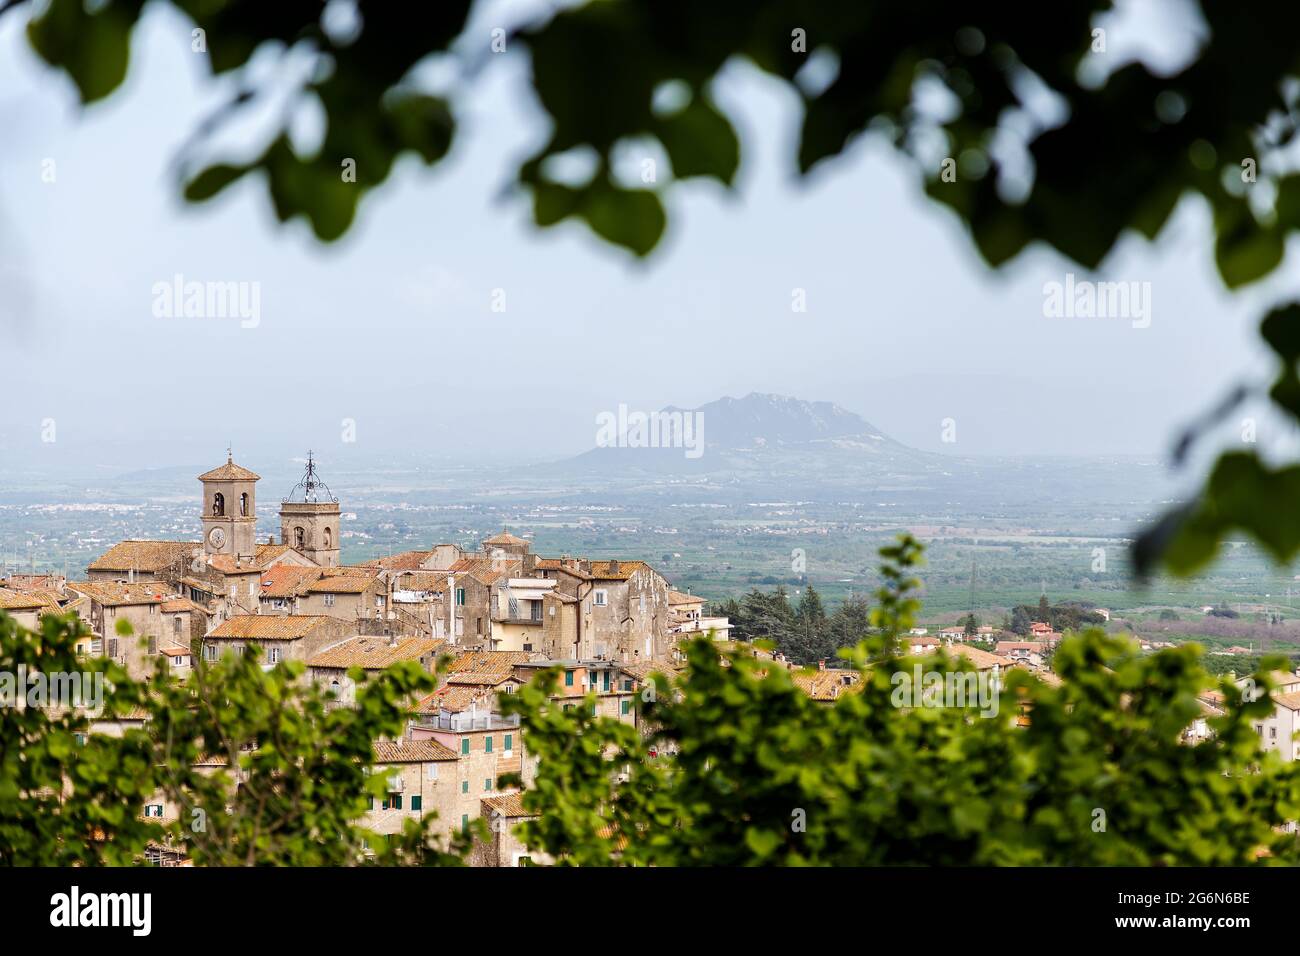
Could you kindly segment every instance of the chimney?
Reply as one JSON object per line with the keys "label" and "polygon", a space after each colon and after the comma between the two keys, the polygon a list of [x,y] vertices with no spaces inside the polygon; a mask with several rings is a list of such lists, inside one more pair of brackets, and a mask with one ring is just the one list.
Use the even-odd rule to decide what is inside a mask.
{"label": "chimney", "polygon": [[819,671],[824,671],[826,668],[826,659],[823,658],[818,661],[818,667]]}
{"label": "chimney", "polygon": [[616,559],[611,559],[610,564],[610,573],[613,575],[617,575],[620,569],[619,565],[619,561]]}

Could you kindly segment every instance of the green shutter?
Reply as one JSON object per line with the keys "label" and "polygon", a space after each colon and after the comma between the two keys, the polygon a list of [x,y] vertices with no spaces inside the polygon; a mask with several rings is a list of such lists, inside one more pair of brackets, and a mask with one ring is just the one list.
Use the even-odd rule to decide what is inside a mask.
{"label": "green shutter", "polygon": [[630,713],[631,702],[627,700],[623,700],[621,703],[621,714],[626,715]]}
{"label": "green shutter", "polygon": [[504,737],[504,745],[503,749],[507,751],[512,750],[512,735],[507,733]]}
{"label": "green shutter", "polygon": [[469,826],[469,819],[468,814],[462,814],[462,831],[467,833]]}
{"label": "green shutter", "polygon": [[573,686],[574,682],[574,671],[565,671],[565,686]]}
{"label": "green shutter", "polygon": [[494,740],[492,735],[488,735],[484,740],[484,753],[493,753],[493,744]]}
{"label": "green shutter", "polygon": [[491,778],[485,778],[484,785],[484,791],[489,793],[492,789],[492,782]]}
{"label": "green shutter", "polygon": [[462,782],[462,793],[468,794],[469,790],[469,783],[467,779]]}
{"label": "green shutter", "polygon": [[422,796],[418,795],[414,795],[411,800],[411,804],[410,809],[414,811],[422,811]]}
{"label": "green shutter", "polygon": [[463,738],[461,744],[461,754],[470,754],[470,738]]}
{"label": "green shutter", "polygon": [[394,793],[392,796],[393,809],[402,810],[403,795],[399,793]]}

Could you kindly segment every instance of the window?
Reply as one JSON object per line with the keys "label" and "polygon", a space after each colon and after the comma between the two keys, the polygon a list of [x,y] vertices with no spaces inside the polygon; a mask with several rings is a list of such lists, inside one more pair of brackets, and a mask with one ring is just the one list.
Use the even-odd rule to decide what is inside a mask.
{"label": "window", "polygon": [[325,549],[332,549],[332,530],[327,526],[323,531],[323,540]]}
{"label": "window", "polygon": [[435,764],[430,764],[427,771],[427,779],[431,781],[436,781],[438,778],[438,766]]}
{"label": "window", "polygon": [[594,602],[596,606],[607,606],[607,591],[602,589],[594,591]]}
{"label": "window", "polygon": [[242,493],[240,497],[240,513],[242,517],[248,517],[249,513],[249,495],[246,493]]}
{"label": "window", "polygon": [[275,664],[281,662],[281,649],[277,646],[268,647],[267,656],[268,663]]}
{"label": "window", "polygon": [[465,606],[465,588],[457,588],[455,592],[455,602],[456,606]]}
{"label": "window", "polygon": [[492,753],[493,751],[494,739],[492,735],[488,735],[484,740],[484,753]]}
{"label": "window", "polygon": [[512,735],[507,733],[504,737],[503,751],[508,752],[512,752]]}
{"label": "window", "polygon": [[491,778],[485,778],[484,783],[484,791],[489,793],[492,789],[492,782]]}
{"label": "window", "polygon": [[144,816],[149,817],[161,818],[163,815],[163,805],[146,805]]}
{"label": "window", "polygon": [[609,692],[611,688],[611,676],[609,671],[604,671],[602,675],[602,688],[604,692]]}
{"label": "window", "polygon": [[118,658],[118,638],[108,638],[108,657],[114,659]]}
{"label": "window", "polygon": [[471,742],[469,738],[463,738],[461,742],[461,753],[466,755],[470,753],[470,748]]}
{"label": "window", "polygon": [[469,819],[468,814],[462,814],[462,832],[467,832],[469,827]]}
{"label": "window", "polygon": [[462,782],[462,794],[468,794],[469,790],[469,783],[467,779]]}
{"label": "window", "polygon": [[572,687],[574,684],[574,673],[571,669],[565,672],[565,687]]}
{"label": "window", "polygon": [[220,493],[216,493],[213,498],[213,505],[212,512],[213,516],[224,516],[224,495]]}
{"label": "window", "polygon": [[326,594],[324,597],[324,605],[327,607],[333,607],[335,604],[335,594]]}
{"label": "window", "polygon": [[295,547],[301,549],[305,547],[305,531],[303,527],[298,526],[294,528],[293,534]]}
{"label": "window", "polygon": [[156,655],[158,651],[157,637],[153,636],[148,637],[147,653],[150,655]]}
{"label": "window", "polygon": [[392,808],[398,810],[402,809],[403,794],[399,793],[394,793],[389,795],[392,804]]}
{"label": "window", "polygon": [[179,639],[182,634],[182,622],[181,617],[178,615],[173,618],[173,634],[174,638]]}
{"label": "window", "polygon": [[418,795],[413,795],[410,804],[410,809],[413,811],[422,811],[422,796]]}
{"label": "window", "polygon": [[630,677],[623,680],[623,690],[628,691],[633,691],[633,681]]}
{"label": "window", "polygon": [[211,662],[215,662],[218,658],[217,647],[211,643],[204,644],[204,660]]}
{"label": "window", "polygon": [[631,701],[627,700],[623,700],[621,703],[621,715],[629,715],[631,708]]}

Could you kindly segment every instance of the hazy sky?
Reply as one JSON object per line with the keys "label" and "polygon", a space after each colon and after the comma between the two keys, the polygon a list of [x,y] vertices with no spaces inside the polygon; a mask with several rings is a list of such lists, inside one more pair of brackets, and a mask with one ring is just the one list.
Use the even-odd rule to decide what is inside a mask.
{"label": "hazy sky", "polygon": [[[1198,202],[1185,202],[1158,244],[1126,239],[1101,277],[1151,282],[1152,322],[1141,330],[1124,321],[1044,318],[1042,285],[1079,269],[1040,249],[995,276],[979,262],[955,219],[920,195],[918,174],[881,143],[864,138],[805,183],[793,174],[799,102],[778,83],[739,63],[728,69],[715,93],[736,120],[746,150],[738,189],[731,195],[710,184],[674,188],[668,241],[644,264],[596,240],[579,224],[540,233],[530,225],[527,199],[501,195],[516,165],[547,133],[526,86],[527,61],[514,53],[492,58],[480,86],[458,97],[460,129],[451,157],[431,172],[412,159],[362,205],[357,225],[342,242],[323,248],[302,224],[275,224],[261,179],[247,180],[215,203],[188,208],[178,199],[170,165],[176,150],[219,96],[190,47],[187,24],[166,10],[149,8],[123,90],[83,114],[68,82],[30,54],[16,14],[0,18],[0,313],[4,376],[0,447],[9,463],[26,466],[53,452],[39,440],[41,419],[56,419],[60,455],[100,438],[129,443],[146,467],[220,456],[228,439],[245,458],[337,445],[343,418],[356,420],[358,452],[406,443],[443,455],[571,453],[593,444],[597,412],[618,407],[693,406],[721,396],[763,391],[838,402],[900,440],[926,449],[979,453],[1165,453],[1176,428],[1239,377],[1263,375],[1254,326],[1260,308],[1297,284],[1282,277],[1246,296],[1228,296],[1213,270],[1208,213]],[[262,322],[250,330],[231,320],[158,319],[151,314],[151,288],[178,273],[193,279],[259,281]],[[475,14],[484,35],[519,4],[487,4]],[[959,447],[940,444],[940,420],[957,419]],[[807,289],[807,313],[789,308],[794,287]],[[1170,50],[1190,41],[1177,22],[1167,35]],[[490,311],[492,289],[506,290],[507,312]],[[56,160],[57,182],[40,181],[46,158]],[[1110,57],[1133,53],[1115,33]],[[249,130],[242,153],[262,144]]]}

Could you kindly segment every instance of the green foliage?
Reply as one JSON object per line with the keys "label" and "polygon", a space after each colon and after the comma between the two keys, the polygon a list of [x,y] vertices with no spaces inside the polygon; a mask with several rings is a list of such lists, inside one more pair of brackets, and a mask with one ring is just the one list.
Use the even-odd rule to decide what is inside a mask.
{"label": "green foliage", "polygon": [[[882,634],[847,653],[862,677],[860,686],[829,704],[815,702],[793,684],[790,672],[739,652],[720,653],[707,639],[689,645],[687,673],[674,682],[660,675],[640,715],[654,729],[644,740],[616,721],[549,705],[545,682],[526,687],[510,703],[540,764],[536,787],[524,795],[524,805],[542,815],[524,826],[523,839],[563,864],[688,865],[1237,865],[1296,862],[1296,838],[1275,829],[1300,814],[1300,776],[1274,754],[1261,756],[1251,721],[1272,712],[1268,698],[1249,702],[1231,682],[1207,679],[1194,646],[1143,656],[1128,641],[1091,630],[1065,641],[1056,659],[1061,686],[1047,686],[1025,671],[1009,670],[996,717],[978,717],[973,707],[895,707],[893,673],[912,664],[888,657],[889,639],[909,624],[916,547],[904,541],[890,551],[885,577],[891,583],[874,616]],[[1200,713],[1197,694],[1212,685],[1225,693],[1226,714],[1209,720],[1216,736],[1194,746],[1181,741],[1182,732]],[[947,674],[969,666],[938,655],[924,665]],[[1014,726],[1027,713],[1028,727]]]}
{"label": "green foliage", "polygon": [[[0,673],[15,673],[20,665],[33,672],[103,673],[109,683],[100,720],[126,714],[148,717],[144,730],[127,729],[120,737],[91,732],[85,710],[0,707],[0,863],[23,865],[128,864],[137,861],[149,842],[181,846],[198,865],[351,865],[359,863],[459,865],[478,829],[444,846],[429,833],[435,815],[407,822],[404,833],[380,841],[359,826],[371,795],[381,797],[386,780],[372,774],[374,740],[401,738],[410,700],[433,689],[433,678],[412,662],[398,664],[367,680],[359,668],[350,675],[359,682],[354,707],[331,707],[328,692],[303,680],[303,666],[295,661],[264,669],[253,650],[208,666],[201,662],[187,681],[173,681],[159,671],[149,684],[132,681],[122,669],[102,660],[78,657],[74,647],[90,639],[74,618],[45,617],[40,633],[30,633],[0,612]],[[141,816],[146,803],[164,803],[179,807],[179,820],[165,824]],[[362,854],[367,837],[374,852]]]}
{"label": "green foliage", "polygon": [[[27,688],[17,687],[23,706],[13,700],[0,704],[0,864],[28,866],[118,865],[129,863],[149,841],[161,838],[162,828],[141,818],[142,807],[153,791],[152,750],[148,741],[134,734],[119,738],[91,733],[85,713],[68,707],[49,709],[27,706]],[[16,677],[20,674],[86,673],[103,675],[105,715],[131,711],[136,698],[121,668],[102,660],[85,660],[76,655],[77,642],[89,643],[89,634],[73,620],[45,617],[38,633],[24,630],[12,617],[0,611],[0,672]]]}

